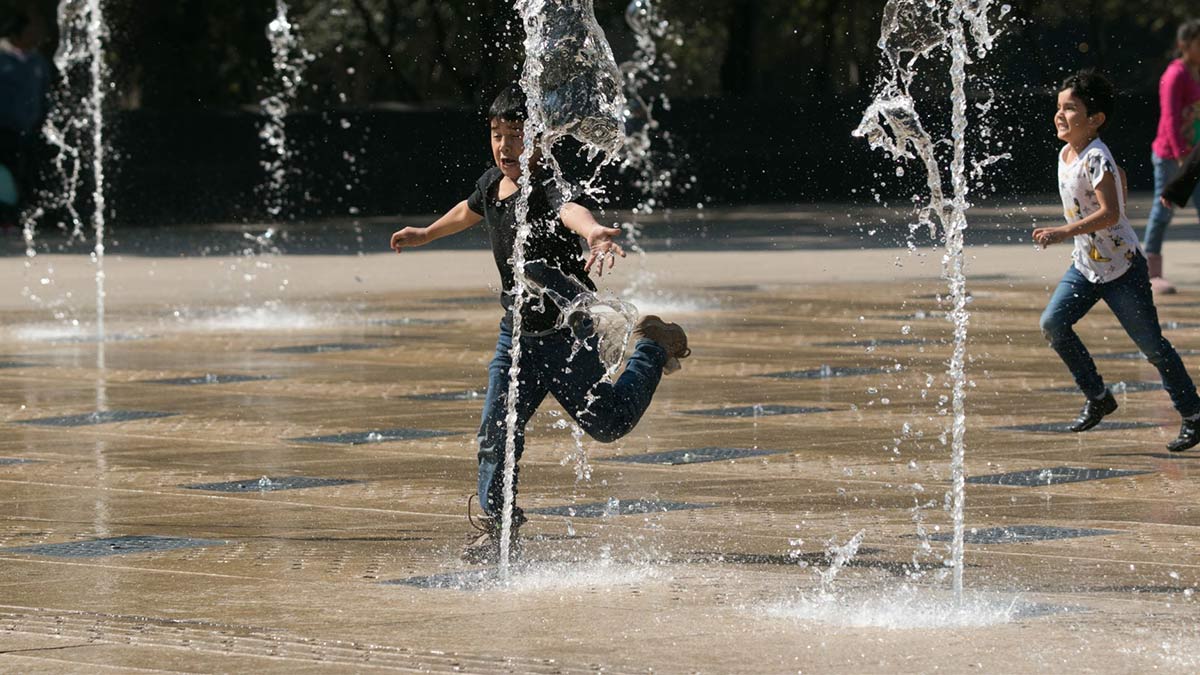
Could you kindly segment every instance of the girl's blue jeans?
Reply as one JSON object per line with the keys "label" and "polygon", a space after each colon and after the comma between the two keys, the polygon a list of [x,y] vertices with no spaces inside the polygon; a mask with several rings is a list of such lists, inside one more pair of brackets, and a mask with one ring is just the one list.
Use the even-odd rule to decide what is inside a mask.
{"label": "girl's blue jeans", "polygon": [[[613,442],[627,434],[634,428],[649,405],[661,378],[667,354],[656,342],[646,339],[639,340],[622,373],[615,383],[602,382],[605,367],[600,359],[595,334],[586,338],[587,346],[572,354],[575,339],[569,330],[560,330],[544,336],[522,336],[516,412],[515,454],[518,461],[523,453],[526,426],[547,394],[552,394],[562,407],[589,436],[603,443]],[[512,337],[511,319],[507,315],[501,322],[495,354],[489,366],[489,380],[478,438],[478,496],[483,509],[489,516],[499,516],[503,505],[503,486]],[[514,468],[514,499],[516,491],[516,472]]]}
{"label": "girl's blue jeans", "polygon": [[1155,306],[1145,258],[1138,254],[1129,269],[1120,278],[1104,283],[1092,283],[1072,265],[1061,280],[1041,317],[1040,324],[1043,334],[1071,372],[1078,387],[1088,398],[1097,399],[1105,395],[1106,387],[1093,359],[1072,327],[1101,299],[1106,302],[1124,329],[1150,363],[1156,367],[1175,408],[1185,418],[1200,414],[1200,397],[1178,353],[1162,333]]}

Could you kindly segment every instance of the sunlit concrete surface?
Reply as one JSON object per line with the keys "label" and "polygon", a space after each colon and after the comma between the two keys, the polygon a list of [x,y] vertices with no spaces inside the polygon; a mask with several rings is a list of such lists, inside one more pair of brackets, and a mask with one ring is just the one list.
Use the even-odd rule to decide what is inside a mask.
{"label": "sunlit concrete surface", "polygon": [[[519,501],[531,512],[525,562],[508,577],[457,560],[468,534],[467,499],[474,485],[474,435],[499,312],[490,252],[473,250],[246,259],[109,256],[106,342],[95,341],[93,269],[84,256],[2,258],[4,351],[0,355],[0,585],[0,671],[447,672],[1196,672],[1200,667],[1200,543],[1200,451],[1171,456],[1164,450],[1178,423],[1151,365],[1134,357],[1099,361],[1121,404],[1110,425],[1078,435],[1012,428],[1069,421],[1082,403],[1065,369],[1038,334],[1037,319],[1069,251],[1017,244],[972,247],[967,473],[967,557],[965,598],[953,598],[947,573],[949,450],[941,441],[950,331],[940,306],[939,253],[881,249],[665,252],[626,260],[609,283],[642,307],[685,326],[695,355],[664,382],[640,427],[616,444],[575,443],[558,408],[547,403],[531,423]],[[1200,265],[1200,243],[1179,240],[1169,250],[1181,291],[1159,307],[1170,337],[1193,369],[1200,365]],[[1120,355],[1135,349],[1103,306],[1080,325],[1094,355]],[[839,570],[836,552],[862,532],[860,548]]]}

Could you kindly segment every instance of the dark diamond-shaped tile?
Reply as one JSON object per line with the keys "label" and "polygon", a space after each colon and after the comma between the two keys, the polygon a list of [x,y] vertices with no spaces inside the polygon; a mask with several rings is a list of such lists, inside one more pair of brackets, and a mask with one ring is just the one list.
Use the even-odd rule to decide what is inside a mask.
{"label": "dark diamond-shaped tile", "polygon": [[529,513],[585,518],[597,518],[607,516],[645,514],[684,510],[711,508],[712,504],[696,504],[666,501],[638,499],[606,502],[599,502],[575,505],[569,505],[531,509]]}
{"label": "dark diamond-shaped tile", "polygon": [[830,408],[775,405],[764,405],[760,406],[749,406],[681,411],[682,414],[700,416],[745,418],[754,417],[831,412]]}
{"label": "dark diamond-shaped tile", "polygon": [[434,430],[399,428],[362,432],[358,432],[286,439],[290,441],[316,443],[344,444],[352,445],[423,439],[462,434],[457,432]]}
{"label": "dark diamond-shaped tile", "polygon": [[40,364],[16,361],[0,361],[0,369],[12,369],[23,368],[40,367]]}
{"label": "dark diamond-shaped tile", "polygon": [[901,321],[940,319],[946,319],[948,315],[946,312],[937,310],[929,311],[919,311],[909,314],[901,314],[881,315],[876,318],[883,319]]}
{"label": "dark diamond-shaped tile", "polygon": [[785,379],[822,379],[851,377],[865,375],[883,374],[896,372],[894,368],[872,367],[835,367],[823,366],[815,369],[779,372],[760,375],[758,377]]}
{"label": "dark diamond-shaped tile", "polygon": [[705,286],[705,290],[713,291],[736,292],[752,292],[760,290],[762,286],[751,284],[735,284],[731,285],[727,285]]}
{"label": "dark diamond-shaped tile", "polygon": [[[1098,529],[1072,528],[1032,525],[1013,526],[992,528],[966,532],[963,540],[970,544],[999,544],[1055,540],[1114,534],[1119,534],[1119,531]],[[928,537],[934,541],[944,542],[952,540],[953,536],[950,532],[941,532]]]}
{"label": "dark diamond-shaped tile", "polygon": [[342,352],[378,349],[383,345],[368,343],[325,343],[319,344],[290,346],[264,349],[259,351],[274,353],[289,354],[308,354]]}
{"label": "dark diamond-shaped tile", "polygon": [[183,548],[206,547],[224,545],[224,541],[187,538],[149,536],[123,536],[88,540],[14,548],[0,549],[7,552],[57,557],[98,557],[172,550]]}
{"label": "dark diamond-shaped tile", "polygon": [[233,374],[229,375],[219,374],[206,374],[202,376],[147,380],[142,382],[148,383],[189,386],[194,385],[238,383],[243,382],[275,380],[276,376],[262,375],[243,375]]}
{"label": "dark diamond-shaped tile", "polygon": [[189,484],[180,486],[189,489],[219,492],[242,493],[263,492],[335,486],[353,484],[361,482],[356,480],[308,477],[303,476],[265,477],[235,481]]}
{"label": "dark diamond-shaped tile", "polygon": [[412,400],[443,401],[452,401],[473,400],[482,399],[487,393],[487,389],[477,389],[461,391],[439,392],[409,395],[404,398]]}
{"label": "dark diamond-shaped tile", "polygon": [[[999,430],[1044,433],[1072,433],[1069,428],[1072,422],[1056,422],[1052,423],[1046,423],[995,427]],[[1102,422],[1086,433],[1107,430],[1122,430],[1152,428],[1156,428],[1162,425],[1146,422]]]}
{"label": "dark diamond-shaped tile", "polygon": [[1098,455],[1102,457],[1147,457],[1157,459],[1174,461],[1183,460],[1195,460],[1200,459],[1200,453],[1159,453],[1142,452],[1138,453],[1107,453]]}
{"label": "dark diamond-shaped tile", "polygon": [[972,476],[966,479],[966,483],[1016,486],[1037,486],[1088,481],[1153,473],[1151,471],[1083,468],[1071,467],[1055,467],[1049,468],[980,476]]}
{"label": "dark diamond-shaped tile", "polygon": [[1200,323],[1192,322],[1166,321],[1160,323],[1162,330],[1183,330],[1200,328]]}
{"label": "dark diamond-shaped tile", "polygon": [[[933,300],[942,305],[950,304],[953,302],[953,298],[950,294],[935,293],[931,294],[924,294],[912,296],[914,300]],[[966,299],[969,304],[975,300],[975,294],[969,292]],[[982,296],[986,298],[986,293]]]}
{"label": "dark diamond-shaped tile", "polygon": [[58,337],[47,340],[53,344],[75,344],[98,343],[102,341],[105,343],[111,343],[148,340],[155,336],[139,334],[105,334],[102,339],[97,335]]}
{"label": "dark diamond-shaped tile", "polygon": [[[1120,382],[1112,384],[1107,387],[1115,394],[1128,393],[1136,393],[1152,391],[1162,391],[1164,388],[1161,382],[1147,381],[1134,381],[1130,382]],[[1043,391],[1062,393],[1069,393],[1082,395],[1078,387],[1072,386],[1043,389]]]}
{"label": "dark diamond-shaped tile", "polygon": [[470,296],[466,297],[441,298],[433,299],[429,299],[428,302],[439,304],[452,305],[477,305],[498,302],[498,296]]}
{"label": "dark diamond-shaped tile", "polygon": [[1154,594],[1174,595],[1181,594],[1185,597],[1189,597],[1195,592],[1196,588],[1182,586],[1161,584],[1163,585],[1129,585],[1095,586],[1084,589],[1072,588],[1071,592],[1102,593],[1115,593],[1123,595]]}
{"label": "dark diamond-shaped tile", "polygon": [[42,426],[73,427],[167,417],[177,415],[177,413],[146,411],[100,411],[77,415],[42,418],[16,421],[20,424]]}
{"label": "dark diamond-shaped tile", "polygon": [[440,319],[418,318],[382,318],[380,319],[370,319],[366,323],[373,326],[399,327],[408,326],[439,326],[460,323],[460,319]]}
{"label": "dark diamond-shaped tile", "polygon": [[0,457],[0,466],[15,465],[19,465],[26,464],[35,463],[35,460],[24,459],[18,458],[6,458]]}
{"label": "dark diamond-shaped tile", "polygon": [[443,589],[469,591],[480,590],[499,585],[501,579],[498,569],[493,568],[471,570],[385,581],[380,583],[387,585],[401,585],[427,589]]}
{"label": "dark diamond-shaped tile", "polygon": [[[692,551],[674,560],[686,564],[709,563],[719,563],[739,565],[770,565],[794,567],[801,562],[819,565],[829,565],[832,561],[830,552],[798,552],[782,554],[730,552]],[[879,566],[880,563],[863,561],[862,557],[883,553],[884,549],[863,546],[858,549],[853,560],[846,564],[850,567]],[[900,563],[911,570],[912,564]]]}
{"label": "dark diamond-shaped tile", "polygon": [[785,451],[742,448],[708,447],[687,449],[628,456],[606,458],[605,461],[646,464],[673,465],[679,465],[701,463],[778,454]]}
{"label": "dark diamond-shaped tile", "polygon": [[815,343],[814,346],[831,347],[868,347],[891,346],[904,346],[934,344],[943,342],[939,341],[928,340],[924,338],[895,338],[893,339],[871,339],[827,342]]}
{"label": "dark diamond-shaped tile", "polygon": [[[1128,351],[1126,352],[1094,353],[1092,355],[1094,359],[1107,360],[1136,360],[1145,359],[1145,356],[1139,351]],[[1200,351],[1189,349],[1176,349],[1181,356],[1200,354]]]}

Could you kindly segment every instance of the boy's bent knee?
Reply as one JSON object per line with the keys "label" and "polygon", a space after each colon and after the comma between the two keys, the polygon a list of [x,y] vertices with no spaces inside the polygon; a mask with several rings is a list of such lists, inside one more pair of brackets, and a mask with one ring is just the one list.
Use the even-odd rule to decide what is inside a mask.
{"label": "boy's bent knee", "polygon": [[585,423],[580,421],[580,426],[592,439],[603,444],[612,443],[626,436],[632,429],[633,425],[623,421],[617,424],[603,424],[593,421]]}

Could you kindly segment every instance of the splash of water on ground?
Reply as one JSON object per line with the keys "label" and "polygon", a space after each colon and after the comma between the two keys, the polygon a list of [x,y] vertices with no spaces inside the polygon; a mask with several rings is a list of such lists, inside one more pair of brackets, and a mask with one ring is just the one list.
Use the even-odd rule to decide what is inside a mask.
{"label": "splash of water on ground", "polygon": [[665,574],[661,569],[648,564],[639,564],[619,562],[606,558],[591,561],[564,563],[545,563],[530,565],[511,577],[501,588],[514,592],[532,592],[581,588],[609,588],[665,578]]}
{"label": "splash of water on ground", "polygon": [[216,332],[225,331],[264,331],[301,330],[335,325],[338,317],[310,312],[302,309],[291,308],[276,302],[269,302],[261,306],[241,306],[217,310],[206,310],[198,312],[179,310],[173,312],[172,317],[177,324],[184,327]]}
{"label": "splash of water on ground", "polygon": [[706,295],[687,295],[660,289],[651,291],[640,285],[635,293],[622,293],[629,303],[637,307],[642,314],[653,314],[672,315],[705,311],[720,308],[722,303],[715,297]]}
{"label": "splash of water on ground", "polygon": [[467,571],[433,577],[431,585],[438,588],[471,592],[523,594],[585,590],[590,593],[599,590],[612,590],[649,581],[668,581],[672,578],[661,568],[650,563],[617,561],[606,554],[597,559],[565,562],[536,562],[516,564],[506,571],[494,568]]}
{"label": "splash of water on ground", "polygon": [[939,594],[938,590],[906,584],[901,586],[884,590],[837,593],[817,593],[770,605],[763,610],[770,617],[812,622],[846,628],[879,628],[893,630],[943,629],[982,627],[1010,623],[1036,611],[1035,607],[1016,598],[995,594],[971,593],[963,597]]}
{"label": "splash of water on ground", "polygon": [[837,576],[854,557],[857,553],[866,534],[866,530],[861,530],[843,545],[838,545],[834,542],[830,542],[827,551],[827,556],[830,560],[830,565],[826,569],[818,571],[823,591],[830,592]]}

